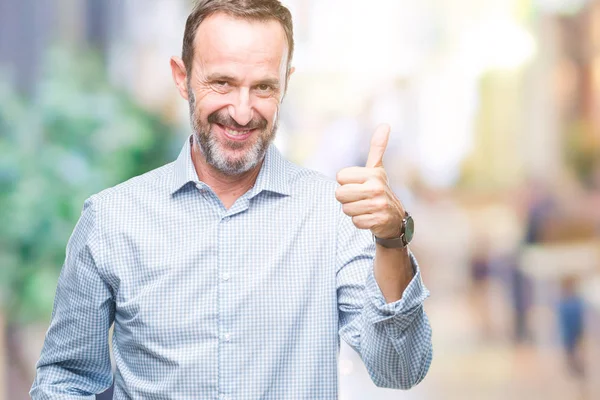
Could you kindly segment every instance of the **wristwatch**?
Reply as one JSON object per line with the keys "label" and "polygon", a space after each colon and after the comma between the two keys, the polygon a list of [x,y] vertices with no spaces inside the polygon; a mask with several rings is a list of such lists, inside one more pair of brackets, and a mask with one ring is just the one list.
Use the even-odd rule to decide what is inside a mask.
{"label": "wristwatch", "polygon": [[386,248],[403,248],[407,246],[413,238],[414,234],[414,221],[412,217],[409,213],[405,211],[405,215],[402,221],[400,232],[400,236],[396,238],[387,239],[379,238],[373,235],[376,243],[381,245]]}

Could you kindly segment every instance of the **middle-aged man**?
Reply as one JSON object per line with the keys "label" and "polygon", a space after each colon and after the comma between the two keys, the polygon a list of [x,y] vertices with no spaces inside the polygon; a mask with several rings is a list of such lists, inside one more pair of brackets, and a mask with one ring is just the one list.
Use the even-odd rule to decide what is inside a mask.
{"label": "middle-aged man", "polygon": [[432,359],[431,330],[422,305],[428,293],[423,285],[417,263],[407,247],[413,232],[413,221],[390,189],[382,163],[390,128],[382,126],[374,133],[366,166],[343,169],[337,176],[338,183],[284,160],[272,143],[276,132],[279,109],[290,77],[293,42],[291,14],[278,0],[207,0],[197,3],[185,26],[182,58],[171,58],[172,73],[179,93],[189,102],[192,133],[174,162],[89,197],[67,247],[66,259],[60,276],[52,318],[31,391],[32,399],[88,399],[108,388],[113,381],[107,333],[114,321],[113,351],[116,364],[114,395],[116,399],[337,399],[337,364],[340,336],[360,354],[376,386],[407,389],[424,379]]}

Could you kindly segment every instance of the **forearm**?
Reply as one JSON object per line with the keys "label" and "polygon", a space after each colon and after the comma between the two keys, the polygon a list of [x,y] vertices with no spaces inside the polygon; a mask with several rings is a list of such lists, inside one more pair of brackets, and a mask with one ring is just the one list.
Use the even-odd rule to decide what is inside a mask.
{"label": "forearm", "polygon": [[363,310],[363,322],[361,344],[361,353],[373,380],[379,386],[394,388],[407,389],[419,383],[425,376],[430,366],[432,354],[431,328],[423,307],[423,302],[429,294],[422,281],[418,264],[413,255],[407,252],[410,273],[411,277],[408,283],[403,287],[399,300],[390,302],[385,299],[381,288],[375,277],[375,270],[368,276],[365,288],[367,301]]}
{"label": "forearm", "polygon": [[92,332],[85,334],[86,338],[72,333],[73,329],[66,335],[66,323],[52,324],[46,336],[42,353],[36,367],[36,376],[32,386],[30,394],[33,400],[42,399],[93,399],[95,394],[102,392],[112,384],[112,371],[107,340],[108,333]]}
{"label": "forearm", "polygon": [[[39,382],[36,378],[36,381],[31,389],[30,394],[32,400],[55,400],[59,399],[64,400],[95,400],[95,394],[81,392],[74,388],[66,386],[65,383],[60,384],[58,383],[45,383]],[[64,371],[60,371],[57,375],[63,377],[65,375]],[[52,371],[48,371],[46,372],[52,373]]]}
{"label": "forearm", "polygon": [[399,249],[397,248],[386,248],[378,244],[376,247],[376,251],[374,263],[374,276],[379,287],[387,303],[391,303],[402,298],[402,295],[414,276],[414,272],[407,247]]}
{"label": "forearm", "polygon": [[360,354],[375,384],[382,387],[408,389],[421,381],[428,371],[432,356],[431,327],[423,309],[423,303],[430,293],[423,284],[417,260],[407,249],[387,249],[374,245],[370,231],[351,229],[350,220],[342,218],[338,240],[338,268],[337,278],[338,300],[340,312],[340,336]]}
{"label": "forearm", "polygon": [[380,387],[408,390],[421,382],[428,372],[432,359],[431,330],[428,319],[422,308],[414,311],[414,317],[405,326],[404,321],[399,321],[392,319],[375,323],[367,323],[363,328],[360,350],[361,356],[374,383]]}
{"label": "forearm", "polygon": [[108,340],[110,326],[114,322],[115,306],[111,288],[99,272],[96,255],[99,241],[95,234],[95,213],[90,203],[86,202],[82,215],[67,246],[66,258],[58,281],[52,317],[37,366],[36,376],[30,394],[33,400],[58,399],[93,399],[95,394],[103,392],[113,383]]}

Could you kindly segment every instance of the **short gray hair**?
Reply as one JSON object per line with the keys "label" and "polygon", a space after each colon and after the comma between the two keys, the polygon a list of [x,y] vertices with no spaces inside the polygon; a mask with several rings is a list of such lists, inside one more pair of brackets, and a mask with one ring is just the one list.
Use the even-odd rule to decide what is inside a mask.
{"label": "short gray hair", "polygon": [[254,21],[263,21],[274,20],[279,22],[282,26],[284,30],[288,44],[288,52],[287,69],[290,70],[294,47],[292,16],[290,12],[279,0],[200,0],[195,5],[187,20],[184,33],[182,57],[189,80],[191,73],[194,54],[194,42],[197,30],[202,21],[211,15],[219,12],[242,19]]}

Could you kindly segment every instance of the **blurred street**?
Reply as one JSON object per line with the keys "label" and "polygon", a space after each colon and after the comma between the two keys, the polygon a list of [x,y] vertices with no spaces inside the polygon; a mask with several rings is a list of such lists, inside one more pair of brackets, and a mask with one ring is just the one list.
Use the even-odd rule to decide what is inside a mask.
{"label": "blurred street", "polygon": [[[432,293],[425,306],[434,330],[434,360],[430,371],[423,383],[406,393],[374,388],[357,354],[347,347],[342,349],[340,367],[342,400],[372,399],[521,399],[538,398],[562,400],[567,399],[593,399],[598,397],[598,387],[596,382],[598,363],[590,343],[586,352],[586,362],[591,369],[586,378],[573,376],[569,371],[560,344],[557,318],[548,304],[533,304],[528,314],[532,337],[517,344],[514,339],[513,312],[510,289],[501,270],[495,272],[483,290],[466,284],[463,279],[469,268],[465,251],[471,240],[465,226],[451,223],[465,218],[470,210],[442,204],[420,204],[417,216],[429,216],[425,232],[420,232],[420,239],[416,244],[424,273],[424,278]],[[422,235],[435,234],[445,239],[426,243]],[[597,318],[598,308],[590,313],[590,322]],[[590,326],[589,341],[597,341]]]}
{"label": "blurred street", "polygon": [[[419,2],[404,0],[287,0],[294,19],[296,47],[293,63],[296,69],[283,102],[275,144],[289,160],[333,178],[342,167],[365,164],[370,137],[378,123],[389,123],[392,129],[384,163],[392,188],[415,219],[416,231],[411,247],[420,264],[423,280],[432,294],[424,303],[433,331],[434,360],[428,375],[417,387],[405,392],[376,388],[357,354],[342,342],[339,360],[340,400],[402,399],[423,400],[503,399],[600,400],[600,0],[426,0]],[[188,104],[180,99],[171,77],[168,57],[180,54],[183,29],[192,0],[130,0],[114,2],[99,0],[0,0],[0,287],[0,400],[27,400],[48,324],[66,245],[86,197],[173,160],[190,131]]]}

